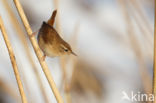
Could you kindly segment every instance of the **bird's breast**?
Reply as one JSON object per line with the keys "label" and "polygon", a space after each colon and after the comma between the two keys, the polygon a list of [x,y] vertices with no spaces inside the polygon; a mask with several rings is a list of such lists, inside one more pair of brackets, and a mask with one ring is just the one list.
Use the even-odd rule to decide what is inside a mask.
{"label": "bird's breast", "polygon": [[54,47],[54,44],[49,43],[45,42],[46,41],[42,39],[44,38],[40,37],[38,39],[38,43],[40,48],[46,56],[53,57],[59,56],[58,55]]}

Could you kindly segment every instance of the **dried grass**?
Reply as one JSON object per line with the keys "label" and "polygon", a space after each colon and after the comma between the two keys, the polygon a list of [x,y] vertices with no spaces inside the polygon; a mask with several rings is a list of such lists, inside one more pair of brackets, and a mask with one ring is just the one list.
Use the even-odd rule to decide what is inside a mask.
{"label": "dried grass", "polygon": [[52,77],[49,69],[46,63],[42,58],[43,58],[43,55],[38,45],[37,41],[34,36],[32,36],[33,33],[30,26],[28,21],[25,15],[21,5],[19,1],[18,0],[14,0],[14,2],[18,11],[19,14],[21,18],[27,32],[30,40],[31,42],[37,57],[38,57],[38,59],[41,65],[43,71],[48,81],[52,91],[53,91],[54,94],[58,103],[63,103],[63,100],[58,90],[54,81]]}
{"label": "dried grass", "polygon": [[26,95],[25,95],[23,87],[22,82],[20,78],[20,74],[19,74],[17,65],[14,53],[13,54],[13,50],[10,42],[7,35],[3,22],[0,16],[0,28],[2,32],[3,37],[5,41],[5,43],[7,47],[9,54],[12,65],[14,72],[17,82],[20,93],[22,99],[22,103],[27,103]]}

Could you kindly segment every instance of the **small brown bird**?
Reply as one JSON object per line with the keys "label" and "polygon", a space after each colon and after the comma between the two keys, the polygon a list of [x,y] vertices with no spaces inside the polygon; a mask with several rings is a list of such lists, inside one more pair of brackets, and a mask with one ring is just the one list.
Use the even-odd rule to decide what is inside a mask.
{"label": "small brown bird", "polygon": [[43,52],[44,54],[44,58],[43,58],[44,60],[46,56],[53,57],[65,55],[67,55],[71,54],[76,55],[72,50],[69,44],[62,39],[54,28],[53,26],[55,19],[55,17],[57,12],[58,11],[54,10],[51,17],[46,24],[46,22],[43,22],[43,23],[39,31],[37,39],[38,39],[38,42],[39,46]]}

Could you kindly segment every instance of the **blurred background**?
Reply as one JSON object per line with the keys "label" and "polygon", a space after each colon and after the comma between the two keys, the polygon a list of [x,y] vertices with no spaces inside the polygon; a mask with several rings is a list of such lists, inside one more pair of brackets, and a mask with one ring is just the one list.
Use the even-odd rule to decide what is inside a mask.
{"label": "blurred background", "polygon": [[[123,92],[126,92],[130,97],[131,92],[138,93],[151,93],[152,86],[153,52],[153,42],[154,20],[154,0],[20,0],[26,15],[33,31],[36,32],[40,28],[43,21],[47,21],[50,17],[54,9],[58,9],[58,13],[56,17],[55,27],[61,36],[66,41],[71,45],[78,57],[71,56],[51,58],[47,57],[46,61],[50,69],[51,73],[65,103],[132,103],[132,101],[126,100],[122,100]],[[0,0],[0,14],[3,20],[15,54],[25,92],[29,103],[57,103],[38,61],[21,20],[15,7],[13,0]],[[20,95],[6,46],[0,31],[0,103],[21,103]]]}

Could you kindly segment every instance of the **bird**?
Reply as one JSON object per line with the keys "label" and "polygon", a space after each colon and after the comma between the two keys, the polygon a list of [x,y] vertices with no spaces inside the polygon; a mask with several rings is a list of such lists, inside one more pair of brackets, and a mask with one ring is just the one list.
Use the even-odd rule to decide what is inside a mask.
{"label": "bird", "polygon": [[43,53],[44,54],[43,59],[44,61],[46,56],[51,57],[58,57],[60,56],[73,54],[73,55],[77,56],[72,50],[71,46],[64,40],[63,40],[53,26],[55,21],[56,13],[57,15],[57,10],[54,10],[51,17],[47,22],[43,21],[43,22],[40,29],[39,30],[37,38],[39,46]]}

